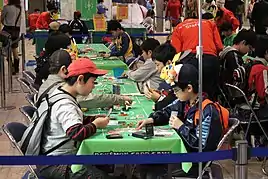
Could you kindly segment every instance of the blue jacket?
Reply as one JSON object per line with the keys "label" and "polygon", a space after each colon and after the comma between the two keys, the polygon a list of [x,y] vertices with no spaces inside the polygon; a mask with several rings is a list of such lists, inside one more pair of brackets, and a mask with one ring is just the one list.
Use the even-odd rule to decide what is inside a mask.
{"label": "blue jacket", "polygon": [[[192,107],[187,110],[188,102],[182,102],[176,99],[173,103],[163,109],[150,114],[149,118],[153,118],[154,122],[154,125],[158,126],[161,125],[168,125],[170,116],[172,111],[178,111],[178,118],[181,119],[184,124],[176,131],[182,139],[188,152],[198,152],[199,136],[199,122],[197,122],[197,125],[194,125],[194,118],[195,114],[198,109],[198,104]],[[223,129],[217,109],[211,104],[210,104],[205,107],[203,111],[202,127],[202,141],[203,151],[212,151],[216,150],[217,146],[223,135]]]}

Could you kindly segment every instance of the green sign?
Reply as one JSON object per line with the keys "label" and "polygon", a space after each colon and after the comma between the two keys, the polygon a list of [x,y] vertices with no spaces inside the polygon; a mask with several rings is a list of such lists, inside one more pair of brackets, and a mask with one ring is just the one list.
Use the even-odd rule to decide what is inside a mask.
{"label": "green sign", "polygon": [[93,15],[96,14],[97,10],[96,5],[97,7],[97,0],[76,0],[76,9],[80,11],[82,14],[82,18],[85,19],[93,19]]}

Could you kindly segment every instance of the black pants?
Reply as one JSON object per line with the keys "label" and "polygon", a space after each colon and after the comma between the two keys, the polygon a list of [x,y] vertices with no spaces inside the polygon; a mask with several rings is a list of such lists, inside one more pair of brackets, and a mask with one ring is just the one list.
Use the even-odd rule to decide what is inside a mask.
{"label": "black pants", "polygon": [[[218,57],[212,55],[204,54],[203,55],[202,63],[203,73],[203,79],[202,77],[203,85],[203,92],[206,92],[211,100],[216,100],[217,96],[219,92],[218,88],[219,82],[220,63]],[[185,64],[190,64],[194,66],[198,69],[199,69],[199,65],[198,60],[196,57],[196,54],[192,53],[186,57],[179,62]]]}

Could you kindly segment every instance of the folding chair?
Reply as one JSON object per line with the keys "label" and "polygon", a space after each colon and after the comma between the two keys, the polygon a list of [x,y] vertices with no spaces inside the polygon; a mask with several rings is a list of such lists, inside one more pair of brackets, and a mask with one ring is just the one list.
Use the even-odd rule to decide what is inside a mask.
{"label": "folding chair", "polygon": [[22,78],[17,78],[17,80],[20,84],[21,88],[24,93],[29,93],[33,94],[34,93],[31,88],[30,86],[32,86],[30,84],[26,79]]}
{"label": "folding chair", "polygon": [[28,71],[23,71],[22,73],[24,78],[28,80],[30,83],[34,83],[36,77],[32,72]]}
{"label": "folding chair", "polygon": [[[24,155],[20,148],[20,145],[18,144],[22,137],[24,133],[27,128],[24,124],[16,122],[12,122],[7,124],[6,124],[2,126],[3,132],[6,134],[10,141],[16,148],[21,155]],[[32,175],[37,179],[38,177],[38,176],[34,170],[32,166],[28,165],[29,168]]]}
{"label": "folding chair", "polygon": [[27,94],[25,97],[25,98],[29,103],[30,104],[34,107],[35,107],[35,99],[37,94]]}
{"label": "folding chair", "polygon": [[34,114],[34,113],[36,110],[36,108],[31,106],[23,106],[19,108],[20,112],[25,116],[26,116],[26,117],[30,123],[31,121],[32,123],[32,118]]}
{"label": "folding chair", "polygon": [[[243,120],[245,121],[240,120],[240,123],[243,124],[247,124],[247,126],[245,134],[245,138],[247,138],[247,137],[251,123],[257,122],[267,141],[268,141],[268,136],[263,127],[253,108],[254,108],[255,104],[254,104],[255,99],[253,100],[253,104],[250,103],[245,94],[241,89],[236,86],[229,84],[225,84],[226,88],[229,93],[229,97],[236,99],[241,98],[239,99],[243,98],[245,103],[241,104],[237,104],[234,109],[234,113],[235,111],[236,113],[237,109],[240,109],[251,112],[250,113],[250,116],[249,121]],[[253,117],[256,120],[254,121],[253,122]]]}
{"label": "folding chair", "polygon": [[[206,175],[203,177],[201,178],[206,179],[215,179],[213,178],[219,179],[223,179],[222,170],[221,172],[221,167],[217,164],[212,163],[212,161],[208,161],[210,162],[207,162],[203,169],[202,174],[203,175],[206,173],[208,173],[208,175]],[[238,126],[240,122],[238,119],[234,118],[230,118],[229,121],[229,128],[228,130],[222,138],[219,143],[217,147],[216,151],[219,151],[224,143]],[[194,178],[184,177],[176,177],[175,175],[174,179],[192,179]]]}

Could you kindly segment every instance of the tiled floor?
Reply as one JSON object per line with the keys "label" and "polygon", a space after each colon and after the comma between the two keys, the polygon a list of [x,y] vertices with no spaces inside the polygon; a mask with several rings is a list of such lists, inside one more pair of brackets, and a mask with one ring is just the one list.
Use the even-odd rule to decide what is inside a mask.
{"label": "tiled floor", "polygon": [[[5,123],[15,121],[23,122],[25,123],[26,121],[22,114],[19,111],[19,107],[23,105],[28,105],[24,97],[26,95],[22,93],[7,93],[7,105],[9,106],[11,105],[16,107],[14,110],[6,111],[0,108],[0,127]],[[26,172],[27,168],[19,166],[0,166],[0,179],[19,179]],[[7,137],[4,135],[0,129],[0,155],[19,155],[16,151],[10,144]],[[249,163],[248,167],[249,169],[249,179],[268,179],[268,178],[263,175],[261,171],[261,163],[256,161],[252,159]],[[219,162],[222,165],[225,179],[229,179],[234,178],[234,165],[232,161],[227,160]],[[30,42],[27,42],[27,48],[26,46],[27,54],[27,59],[33,59],[32,55],[33,55],[34,50],[33,46],[31,46]],[[16,81],[16,77],[13,77],[13,83],[14,90],[20,90],[20,88]]]}

